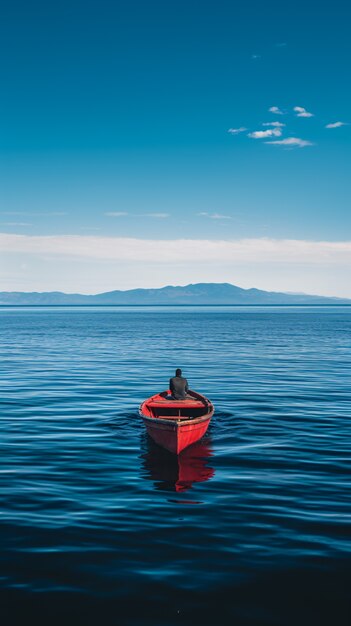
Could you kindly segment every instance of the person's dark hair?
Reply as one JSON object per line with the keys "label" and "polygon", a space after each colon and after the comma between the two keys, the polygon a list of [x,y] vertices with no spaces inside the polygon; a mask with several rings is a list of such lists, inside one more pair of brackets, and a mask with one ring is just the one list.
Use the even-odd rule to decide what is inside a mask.
{"label": "person's dark hair", "polygon": [[178,376],[181,376],[182,372],[180,368],[177,368],[175,373],[177,377]]}

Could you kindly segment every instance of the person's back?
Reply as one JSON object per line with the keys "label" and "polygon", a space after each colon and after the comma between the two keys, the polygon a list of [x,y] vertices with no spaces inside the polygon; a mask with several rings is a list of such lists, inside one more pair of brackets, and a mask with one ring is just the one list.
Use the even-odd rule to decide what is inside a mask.
{"label": "person's back", "polygon": [[177,400],[182,400],[186,399],[188,390],[189,389],[187,379],[183,377],[182,378],[182,374],[181,369],[177,368],[175,377],[170,379],[170,389],[172,397]]}

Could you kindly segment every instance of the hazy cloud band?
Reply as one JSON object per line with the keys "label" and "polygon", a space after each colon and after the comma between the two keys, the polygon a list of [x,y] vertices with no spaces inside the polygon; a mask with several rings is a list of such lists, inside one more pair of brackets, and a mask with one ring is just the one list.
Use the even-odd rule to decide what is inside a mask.
{"label": "hazy cloud band", "polygon": [[200,263],[207,262],[275,262],[323,264],[338,263],[342,264],[351,263],[351,241],[317,241],[286,239],[254,238],[231,240],[211,240],[189,239],[161,240],[92,236],[67,235],[57,236],[34,236],[0,233],[0,252],[61,257],[78,257],[94,260],[104,260],[132,262],[151,262],[155,264],[186,262]]}

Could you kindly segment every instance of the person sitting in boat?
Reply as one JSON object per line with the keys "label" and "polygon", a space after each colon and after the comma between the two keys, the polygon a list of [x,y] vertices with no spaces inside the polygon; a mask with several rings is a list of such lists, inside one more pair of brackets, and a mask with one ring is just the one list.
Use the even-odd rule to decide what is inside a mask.
{"label": "person sitting in boat", "polygon": [[180,368],[176,368],[175,376],[170,379],[169,385],[171,393],[170,399],[177,400],[184,400],[192,397],[187,394],[189,388],[188,383],[186,378],[182,377],[182,372]]}

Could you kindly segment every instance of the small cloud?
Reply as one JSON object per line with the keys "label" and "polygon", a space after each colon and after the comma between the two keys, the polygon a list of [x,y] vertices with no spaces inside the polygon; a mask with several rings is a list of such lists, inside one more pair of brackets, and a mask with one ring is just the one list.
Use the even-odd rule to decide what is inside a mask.
{"label": "small cloud", "polygon": [[278,128],[273,128],[263,131],[255,131],[251,133],[248,134],[248,137],[252,138],[259,139],[270,137],[278,137],[282,135],[282,131]]}
{"label": "small cloud", "polygon": [[43,217],[59,216],[63,216],[67,215],[67,212],[38,212],[18,211],[1,211],[0,213],[4,215],[18,216]]}
{"label": "small cloud", "polygon": [[284,114],[283,111],[280,110],[279,107],[275,106],[273,106],[269,108],[269,112],[280,115],[282,115]]}
{"label": "small cloud", "polygon": [[22,227],[31,226],[32,224],[24,222],[8,222],[4,223],[4,226],[13,227]]}
{"label": "small cloud", "polygon": [[168,213],[157,212],[153,212],[155,213],[151,213],[143,214],[143,216],[148,217],[155,218],[159,218],[161,219],[170,217]]}
{"label": "small cloud", "polygon": [[232,217],[231,216],[217,213],[214,213],[208,216],[212,219],[219,220],[225,219],[224,220],[228,219],[232,219]]}
{"label": "small cloud", "polygon": [[252,53],[251,57],[253,60],[260,59],[261,57],[261,55],[253,54]]}
{"label": "small cloud", "polygon": [[244,132],[249,129],[243,127],[239,127],[241,128],[229,128],[227,132],[233,135],[235,135]]}
{"label": "small cloud", "polygon": [[66,216],[67,214],[67,212],[60,211],[56,211],[54,212],[38,213],[35,215],[48,217],[53,216]]}
{"label": "small cloud", "polygon": [[287,46],[287,43],[281,42],[283,43],[277,43],[274,45],[278,48],[282,48]]}
{"label": "small cloud", "polygon": [[304,108],[299,106],[295,106],[294,109],[294,110],[296,113],[297,117],[302,117],[307,118],[315,116]]}
{"label": "small cloud", "polygon": [[265,127],[269,126],[276,127],[284,127],[287,125],[278,121],[273,121],[275,122],[262,123],[262,126],[266,126]]}
{"label": "small cloud", "polygon": [[339,121],[336,122],[327,124],[325,127],[325,128],[329,129],[338,128],[342,126],[348,125],[347,123]]}
{"label": "small cloud", "polygon": [[200,216],[207,217],[211,219],[219,220],[226,219],[232,219],[232,217],[231,216],[217,213],[213,213],[211,214],[207,212],[201,212],[196,215]]}
{"label": "small cloud", "polygon": [[118,211],[114,212],[107,212],[106,211],[105,216],[114,217],[120,217],[127,216],[128,214],[128,212],[121,211]]}
{"label": "small cloud", "polygon": [[282,140],[278,140],[265,142],[265,143],[273,145],[278,145],[303,148],[303,147],[315,145],[312,142],[300,139],[300,138],[293,137],[289,137]]}

